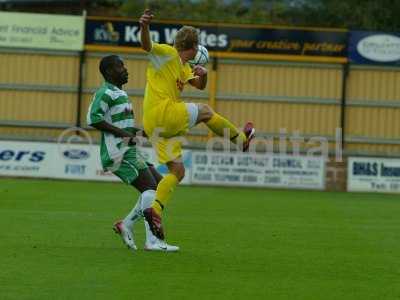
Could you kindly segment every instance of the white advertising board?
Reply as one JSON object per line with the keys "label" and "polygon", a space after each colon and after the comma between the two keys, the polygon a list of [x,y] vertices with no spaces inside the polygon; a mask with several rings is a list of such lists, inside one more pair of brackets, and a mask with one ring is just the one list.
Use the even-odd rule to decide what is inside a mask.
{"label": "white advertising board", "polygon": [[[186,171],[182,184],[192,184],[269,187],[312,189],[325,189],[325,160],[321,157],[296,156],[273,154],[257,154],[222,152],[209,152],[184,150],[183,159]],[[40,177],[85,180],[120,181],[117,177],[111,173],[102,171],[98,145],[22,142],[0,141],[0,176]],[[150,148],[139,148],[143,155],[163,175],[167,173],[167,166],[158,164],[154,150]]]}
{"label": "white advertising board", "polygon": [[[103,171],[100,160],[100,147],[96,145],[52,143],[0,141],[0,176],[40,177],[49,178],[72,179],[110,181],[120,181],[120,179],[110,172]],[[159,172],[163,175],[167,173],[167,166],[158,164],[153,148],[142,148],[139,149],[148,162],[152,163]],[[183,153],[184,162],[186,169],[186,175],[181,184],[189,184],[191,176],[191,151],[185,150]]]}
{"label": "white advertising board", "polygon": [[250,154],[222,152],[206,152],[192,151],[192,184],[220,185],[239,186],[272,187],[294,188],[309,189],[325,189],[325,162],[323,158],[313,157],[270,154]]}
{"label": "white advertising board", "polygon": [[84,26],[85,20],[83,16],[54,15],[46,14],[21,13],[17,12],[0,12],[0,47],[36,48],[41,49],[66,50],[73,50],[78,51],[83,50],[84,38]]}
{"label": "white advertising board", "polygon": [[54,152],[49,151],[47,144],[43,143],[28,143],[22,142],[0,141],[0,175],[7,176],[16,176],[39,177],[47,177],[50,169],[55,159]]}
{"label": "white advertising board", "polygon": [[369,157],[350,157],[348,161],[348,170],[347,191],[354,191],[377,192],[396,193],[400,193],[400,159],[373,158]]}

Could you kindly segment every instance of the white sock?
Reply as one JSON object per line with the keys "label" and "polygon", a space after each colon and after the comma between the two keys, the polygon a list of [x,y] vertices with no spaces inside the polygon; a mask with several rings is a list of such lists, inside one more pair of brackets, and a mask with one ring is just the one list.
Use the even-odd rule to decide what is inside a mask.
{"label": "white sock", "polygon": [[145,190],[141,195],[141,209],[143,210],[152,206],[153,202],[155,198],[156,192],[155,190]]}
{"label": "white sock", "polygon": [[126,226],[131,229],[134,223],[135,223],[140,219],[142,218],[142,208],[141,210],[142,202],[142,195],[144,194],[141,194],[138,199],[135,206],[127,216],[125,217],[123,221]]}
{"label": "white sock", "polygon": [[145,244],[148,245],[154,244],[159,239],[155,236],[154,236],[150,229],[148,222],[145,220],[144,219],[145,231],[146,235],[146,239]]}
{"label": "white sock", "polygon": [[[155,190],[146,190],[146,191],[142,193],[141,202],[141,209],[143,210],[152,206],[152,204],[155,198],[156,192]],[[154,236],[150,229],[149,225],[145,219],[144,221],[146,237],[146,244],[152,244],[156,242],[158,238]]]}
{"label": "white sock", "polygon": [[[147,208],[151,207],[153,202],[155,198],[156,191],[152,190],[147,190],[142,193],[139,197],[137,202],[135,206],[131,211],[125,218],[123,221],[128,228],[132,228],[134,223],[143,218],[142,211]],[[148,224],[146,220],[144,220],[145,228],[146,240],[146,244],[152,244],[156,242],[157,238],[152,233]]]}

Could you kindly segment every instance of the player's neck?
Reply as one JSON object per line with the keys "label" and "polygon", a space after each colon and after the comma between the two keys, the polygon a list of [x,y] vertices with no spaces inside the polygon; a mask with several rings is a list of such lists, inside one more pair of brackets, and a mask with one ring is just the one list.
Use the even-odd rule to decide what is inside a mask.
{"label": "player's neck", "polygon": [[107,80],[107,82],[115,86],[120,89],[122,89],[122,85],[119,83],[114,82],[111,80]]}

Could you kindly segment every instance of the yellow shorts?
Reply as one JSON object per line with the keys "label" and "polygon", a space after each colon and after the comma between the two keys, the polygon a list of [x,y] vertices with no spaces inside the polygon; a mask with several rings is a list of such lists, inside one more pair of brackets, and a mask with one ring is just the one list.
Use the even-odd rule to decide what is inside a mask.
{"label": "yellow shorts", "polygon": [[168,162],[180,160],[182,155],[182,141],[183,137],[181,136],[177,136],[179,137],[165,138],[159,138],[156,140],[151,140],[152,143],[155,148],[157,158],[160,164],[164,164]]}
{"label": "yellow shorts", "polygon": [[143,119],[144,129],[154,147],[155,147],[158,160],[161,164],[178,159],[182,154],[182,148],[183,136],[189,131],[189,114],[187,110],[185,102],[176,102],[168,101],[165,105],[163,104],[153,109],[149,113],[145,113]]}

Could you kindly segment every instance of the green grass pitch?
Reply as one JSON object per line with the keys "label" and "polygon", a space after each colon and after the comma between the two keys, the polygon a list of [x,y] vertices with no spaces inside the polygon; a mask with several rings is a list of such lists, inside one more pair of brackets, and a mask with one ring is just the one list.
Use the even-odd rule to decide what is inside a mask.
{"label": "green grass pitch", "polygon": [[[40,180],[0,179],[0,299],[91,299],[324,299],[400,299],[400,196],[394,195],[228,188],[200,187],[178,187],[166,212],[165,223],[168,241],[181,247],[180,253],[151,253],[140,250],[134,253],[127,250],[111,229],[114,221],[125,215],[132,206],[138,195],[134,189],[122,184]],[[141,250],[143,246],[143,223],[136,225],[136,241]]]}

